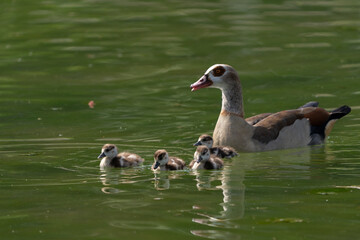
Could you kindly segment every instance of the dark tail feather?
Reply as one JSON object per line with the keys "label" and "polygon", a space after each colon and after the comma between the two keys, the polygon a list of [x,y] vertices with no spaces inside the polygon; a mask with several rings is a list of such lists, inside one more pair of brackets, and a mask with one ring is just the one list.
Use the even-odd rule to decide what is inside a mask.
{"label": "dark tail feather", "polygon": [[349,106],[345,105],[342,106],[332,111],[331,112],[329,117],[328,122],[332,120],[339,119],[351,112],[351,108]]}
{"label": "dark tail feather", "polygon": [[319,126],[311,126],[311,137],[312,139],[309,145],[315,145],[320,144],[324,142],[326,137],[329,135],[332,129],[334,124],[337,121],[333,121],[331,120],[336,120],[341,118],[351,112],[351,108],[349,106],[345,105],[344,105],[330,112],[330,115],[328,119],[323,125]]}

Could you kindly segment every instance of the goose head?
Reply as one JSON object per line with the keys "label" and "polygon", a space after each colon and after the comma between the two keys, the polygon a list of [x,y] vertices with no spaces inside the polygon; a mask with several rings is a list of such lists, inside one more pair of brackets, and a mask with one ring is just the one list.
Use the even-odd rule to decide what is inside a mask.
{"label": "goose head", "polygon": [[239,82],[239,78],[237,73],[235,69],[229,65],[223,64],[216,64],[212,66],[211,66],[199,80],[191,85],[190,87],[192,91],[195,91],[199,89],[208,87],[213,88],[225,89],[229,86],[231,86]]}
{"label": "goose head", "polygon": [[197,146],[203,145],[209,147],[207,148],[211,148],[213,144],[213,139],[210,135],[204,134],[200,136],[198,140],[195,144],[192,145]]}
{"label": "goose head", "polygon": [[200,162],[205,160],[205,161],[210,159],[210,149],[206,146],[198,146],[194,154],[194,159],[197,163],[201,163]]}
{"label": "goose head", "polygon": [[101,154],[97,157],[100,158],[107,157],[112,158],[116,157],[118,153],[117,147],[113,144],[106,144],[102,147]]}
{"label": "goose head", "polygon": [[160,166],[164,165],[169,161],[169,157],[167,151],[163,149],[159,150],[157,150],[154,155],[154,163],[155,161],[154,169],[156,169]]}

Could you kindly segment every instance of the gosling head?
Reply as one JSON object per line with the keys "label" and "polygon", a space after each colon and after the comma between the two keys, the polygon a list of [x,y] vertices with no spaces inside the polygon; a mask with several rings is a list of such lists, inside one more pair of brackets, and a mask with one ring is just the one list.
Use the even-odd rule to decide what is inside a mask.
{"label": "gosling head", "polygon": [[166,164],[169,160],[169,157],[167,151],[163,149],[159,150],[157,150],[154,155],[154,163],[155,163],[153,168],[156,169],[160,166],[162,166]]}
{"label": "gosling head", "polygon": [[197,163],[200,163],[202,161],[211,159],[210,158],[210,150],[207,146],[201,145],[203,146],[198,146],[194,154],[194,161],[195,159]]}
{"label": "gosling head", "polygon": [[229,65],[223,64],[216,64],[212,66],[211,66],[199,80],[191,85],[190,87],[192,91],[195,91],[199,89],[208,87],[215,88],[223,89],[233,85],[234,83],[239,81],[239,78],[237,73],[235,69]]}
{"label": "gosling head", "polygon": [[204,134],[200,136],[198,140],[195,144],[192,145],[197,146],[203,145],[209,147],[207,148],[212,148],[213,143],[213,139],[210,135]]}
{"label": "gosling head", "polygon": [[102,147],[101,154],[97,157],[100,158],[107,157],[112,158],[116,157],[118,153],[117,147],[113,144],[106,144]]}

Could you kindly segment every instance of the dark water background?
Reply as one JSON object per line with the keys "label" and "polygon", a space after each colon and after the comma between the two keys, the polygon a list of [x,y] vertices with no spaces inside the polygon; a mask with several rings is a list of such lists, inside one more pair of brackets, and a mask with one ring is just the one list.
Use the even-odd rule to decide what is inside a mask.
{"label": "dark water background", "polygon": [[[272,0],[210,1],[100,1],[96,0],[68,1],[51,0],[45,1],[6,0],[0,3],[0,233],[1,239],[185,239],[358,239],[360,232],[360,78],[360,2],[355,0],[309,1]],[[194,151],[192,145],[201,133],[212,133],[220,108],[220,90],[206,89],[191,93],[189,87],[213,63],[225,63],[235,66],[242,80],[246,116],[295,108],[311,100],[319,101],[322,108],[331,109],[347,103],[353,108],[352,113],[337,123],[325,146],[260,153],[246,153],[226,162],[224,170],[193,173],[188,171],[155,174],[150,171],[154,151],[164,147],[172,154],[190,161]],[[103,143],[116,143],[119,149],[138,153],[146,159],[145,166],[138,168],[100,172],[97,158]],[[96,104],[93,109],[87,105],[92,99]]]}

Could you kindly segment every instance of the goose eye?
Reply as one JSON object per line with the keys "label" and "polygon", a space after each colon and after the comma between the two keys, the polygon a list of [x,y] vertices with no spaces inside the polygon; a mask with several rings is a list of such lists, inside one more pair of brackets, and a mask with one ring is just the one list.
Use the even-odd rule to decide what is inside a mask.
{"label": "goose eye", "polygon": [[214,76],[220,76],[224,74],[225,70],[225,68],[221,66],[217,66],[219,67],[216,67],[213,71]]}
{"label": "goose eye", "polygon": [[109,149],[105,149],[105,152],[109,152],[110,150]]}

